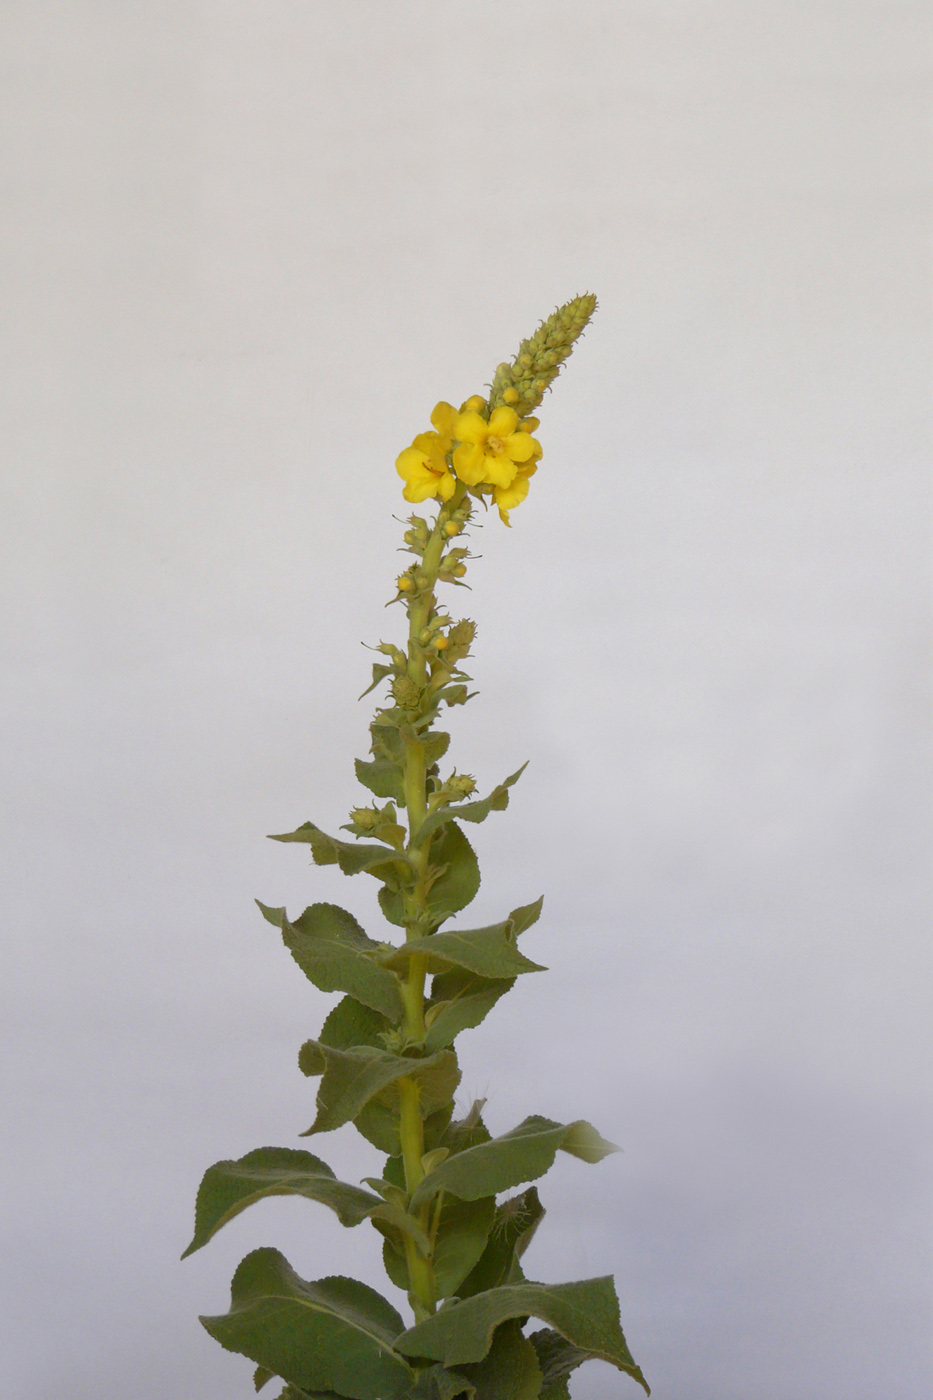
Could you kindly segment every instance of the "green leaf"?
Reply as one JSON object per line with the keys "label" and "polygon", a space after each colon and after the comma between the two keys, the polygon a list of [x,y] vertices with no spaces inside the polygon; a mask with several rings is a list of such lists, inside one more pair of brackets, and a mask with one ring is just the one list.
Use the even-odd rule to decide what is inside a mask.
{"label": "green leaf", "polygon": [[417,1079],[420,1088],[422,1113],[426,1115],[441,1107],[453,1096],[460,1079],[460,1073],[455,1054],[450,1050],[442,1050],[426,1058],[402,1057],[369,1045],[342,1051],[313,1040],[304,1043],[299,1053],[299,1068],[307,1075],[323,1074],[317,1097],[317,1116],[312,1126],[303,1136],[335,1129],[355,1119],[363,1107],[378,1094],[386,1105],[395,1111],[398,1097],[397,1081],[406,1076]]}
{"label": "green leaf", "polygon": [[424,749],[426,764],[430,767],[437,763],[446,752],[450,742],[450,734],[442,731],[431,731],[422,735],[421,742]]}
{"label": "green leaf", "polygon": [[501,811],[507,807],[509,798],[508,789],[515,784],[527,766],[527,761],[522,767],[496,787],[486,798],[467,803],[460,803],[453,807],[441,807],[424,819],[417,833],[417,843],[421,844],[428,836],[453,818],[476,822],[481,822],[493,811]]}
{"label": "green leaf", "polygon": [[373,761],[355,760],[355,772],[359,781],[378,797],[391,800],[401,807],[405,805],[403,770],[397,763],[385,758],[378,758]]}
{"label": "green leaf", "polygon": [[497,1208],[496,1217],[483,1253],[476,1265],[457,1290],[461,1297],[466,1297],[501,1286],[525,1281],[519,1261],[524,1254],[545,1214],[535,1187],[531,1186],[522,1193],[503,1202]]}
{"label": "green leaf", "polygon": [[425,1049],[432,1052],[451,1044],[460,1031],[478,1026],[496,1003],[514,984],[514,979],[486,979],[463,969],[458,968],[434,977],[430,1000],[427,1005]]}
{"label": "green leaf", "polygon": [[531,1282],[504,1286],[473,1296],[444,1309],[402,1334],[395,1342],[396,1349],[407,1356],[438,1361],[447,1367],[482,1361],[489,1353],[496,1327],[511,1319],[535,1316],[552,1327],[575,1346],[629,1374],[649,1392],[645,1380],[630,1353],[619,1322],[618,1302],[611,1276],[596,1279],[552,1285]]}
{"label": "green leaf", "polygon": [[[482,1254],[496,1217],[495,1197],[466,1202],[448,1195],[442,1203],[433,1259],[438,1299],[451,1296],[474,1267]],[[411,1288],[400,1230],[390,1228],[397,1222],[390,1221],[388,1215],[377,1210],[372,1213],[372,1223],[384,1236],[389,1247],[383,1254],[391,1282],[406,1292]]]}
{"label": "green leaf", "polygon": [[559,1333],[550,1329],[543,1329],[530,1335],[528,1339],[535,1348],[543,1377],[543,1394],[550,1394],[556,1397],[569,1396],[568,1378],[572,1371],[589,1359],[596,1359],[593,1352],[574,1345]]}
{"label": "green leaf", "polygon": [[511,912],[508,919],[512,922],[513,931],[516,936],[523,933],[539,919],[543,905],[543,895],[534,902],[516,909]]}
{"label": "green leaf", "polygon": [[253,1379],[255,1392],[259,1392],[268,1381],[274,1378],[274,1373],[261,1366],[256,1368]]}
{"label": "green leaf", "polygon": [[329,836],[311,822],[307,822],[291,833],[271,835],[269,839],[285,842],[298,842],[310,845],[313,861],[319,865],[337,864],[344,874],[351,875],[365,871],[384,881],[403,884],[413,879],[413,873],[407,860],[389,845],[350,843]]}
{"label": "green leaf", "polygon": [[256,901],[265,918],[280,929],[286,946],[301,969],[314,985],[324,992],[345,991],[361,1002],[384,1015],[395,1025],[402,1018],[403,1008],[397,978],[373,959],[380,952],[380,945],[368,937],[351,913],[335,905],[323,902],[309,906],[295,922],[288,921],[284,909],[269,908]]}
{"label": "green leaf", "polygon": [[379,1048],[385,1048],[383,1036],[393,1028],[386,1017],[359,1002],[351,996],[346,996],[339,1001],[326,1018],[319,1035],[320,1044],[340,1050],[367,1045]]}
{"label": "green leaf", "polygon": [[442,1298],[453,1295],[481,1257],[496,1217],[495,1197],[490,1196],[471,1201],[465,1201],[447,1195],[442,1204],[434,1255],[434,1265],[438,1296]]}
{"label": "green leaf", "polygon": [[542,1385],[542,1374],[535,1349],[521,1333],[521,1320],[510,1320],[496,1328],[488,1355],[481,1361],[463,1366],[464,1373],[469,1376],[476,1390],[476,1400],[537,1400]]}
{"label": "green leaf", "polygon": [[460,1397],[470,1400],[475,1396],[475,1387],[461,1374],[447,1369],[439,1365],[434,1365],[422,1372],[410,1393],[410,1400],[456,1400]]}
{"label": "green leaf", "polygon": [[393,952],[381,954],[380,961],[387,967],[405,970],[412,955],[416,953],[425,956],[428,972],[443,973],[452,966],[461,967],[487,978],[505,980],[521,974],[546,969],[524,956],[518,949],[510,920],[479,929],[455,930],[435,933],[423,938],[410,940]]}
{"label": "green leaf", "polygon": [[315,1282],[302,1281],[277,1249],[257,1249],[243,1260],[233,1277],[231,1307],[226,1315],[200,1318],[205,1328],[225,1349],[242,1354],[304,1391],[332,1391],[351,1400],[403,1400],[414,1382],[414,1372],[392,1344],[404,1324],[395,1309],[374,1290],[355,1280],[331,1276]]}
{"label": "green leaf", "polygon": [[373,663],[372,670],[372,682],[358,698],[360,700],[372,691],[380,682],[393,673],[394,669],[392,665],[381,663]]}
{"label": "green leaf", "polygon": [[435,880],[426,898],[426,904],[437,925],[471,902],[480,887],[480,874],[477,859],[469,843],[454,821],[447,823],[432,845],[430,853],[430,865],[442,872]]}
{"label": "green leaf", "polygon": [[412,1197],[412,1206],[416,1207],[444,1189],[466,1200],[501,1192],[519,1184],[542,1176],[550,1167],[559,1148],[593,1163],[617,1148],[602,1139],[590,1125],[582,1120],[564,1125],[534,1114],[508,1133],[448,1158],[428,1173]]}
{"label": "green leaf", "polygon": [[240,1159],[221,1161],[210,1167],[204,1175],[197,1197],[194,1236],[182,1259],[202,1247],[225,1224],[254,1202],[274,1195],[296,1195],[320,1202],[333,1209],[344,1226],[357,1226],[381,1200],[358,1187],[338,1181],[329,1166],[309,1152],[287,1148],[263,1147],[250,1152]]}

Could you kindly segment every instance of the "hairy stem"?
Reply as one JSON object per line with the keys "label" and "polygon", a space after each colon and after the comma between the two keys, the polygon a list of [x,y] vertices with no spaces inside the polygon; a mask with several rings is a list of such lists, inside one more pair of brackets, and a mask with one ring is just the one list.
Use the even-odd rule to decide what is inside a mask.
{"label": "hairy stem", "polygon": [[[430,841],[418,847],[414,841],[428,811],[426,749],[414,734],[406,738],[403,782],[409,832],[408,854],[416,875],[416,883],[406,902],[406,939],[423,936]],[[446,540],[444,526],[466,491],[460,487],[453,500],[440,510],[418,570],[418,593],[408,602],[409,630],[407,674],[422,689],[428,676],[426,649],[420,637],[433,616],[436,602],[434,590]],[[412,1194],[423,1179],[424,1129],[418,1082],[407,1076],[399,1081],[400,1109],[400,1137],[407,1193]],[[424,998],[427,964],[424,954],[411,954],[408,970],[401,984],[405,1037],[416,1043],[424,1039]],[[422,1257],[414,1241],[405,1236],[405,1250],[411,1288],[410,1299],[418,1321],[433,1313],[437,1305],[433,1261]],[[419,1222],[427,1234],[430,1226],[428,1205],[419,1211]]]}

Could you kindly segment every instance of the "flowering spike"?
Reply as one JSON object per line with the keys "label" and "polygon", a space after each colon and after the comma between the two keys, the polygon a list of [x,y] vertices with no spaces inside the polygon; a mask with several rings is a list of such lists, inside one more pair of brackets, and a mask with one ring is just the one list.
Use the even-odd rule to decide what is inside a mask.
{"label": "flowering spike", "polygon": [[492,384],[488,402],[490,413],[502,405],[513,408],[520,418],[527,416],[541,403],[544,393],[558,374],[563,363],[594,313],[597,304],[595,295],[586,294],[577,297],[559,308],[539,326],[533,336],[523,342],[513,362],[500,364]]}

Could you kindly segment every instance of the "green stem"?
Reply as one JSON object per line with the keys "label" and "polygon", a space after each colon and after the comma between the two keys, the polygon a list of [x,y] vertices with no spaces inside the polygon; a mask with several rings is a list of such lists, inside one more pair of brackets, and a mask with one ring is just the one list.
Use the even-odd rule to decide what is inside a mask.
{"label": "green stem", "polygon": [[[414,736],[407,737],[405,747],[403,784],[409,831],[408,855],[417,876],[415,886],[407,901],[406,936],[409,941],[423,935],[430,842],[416,847],[415,839],[428,810],[425,746]],[[422,689],[427,682],[427,656],[420,637],[435,608],[435,585],[447,537],[443,527],[465,493],[462,483],[452,501],[440,510],[418,571],[418,593],[409,603],[408,676]],[[399,1130],[407,1193],[411,1196],[423,1179],[424,1127],[418,1082],[407,1076],[399,1081],[400,1122]],[[401,981],[404,1016],[403,1028],[407,1040],[424,1042],[424,1008],[427,961],[423,954],[412,952],[406,976]],[[432,1260],[423,1258],[413,1240],[406,1236],[405,1243],[412,1306],[419,1321],[435,1312],[436,1287]],[[430,1225],[428,1204],[419,1211],[419,1221],[427,1234]]]}

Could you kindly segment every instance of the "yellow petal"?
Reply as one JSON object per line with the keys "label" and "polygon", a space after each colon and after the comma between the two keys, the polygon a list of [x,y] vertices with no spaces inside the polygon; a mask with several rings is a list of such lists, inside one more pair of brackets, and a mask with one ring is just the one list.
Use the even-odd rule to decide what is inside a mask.
{"label": "yellow petal", "polygon": [[520,430],[532,433],[540,426],[540,420],[533,416],[529,416],[524,419],[520,425]]}
{"label": "yellow petal", "polygon": [[490,427],[482,417],[474,411],[468,411],[457,415],[454,427],[454,437],[462,443],[469,443],[481,446],[485,441],[490,431]]}
{"label": "yellow petal", "polygon": [[424,480],[418,481],[410,481],[403,489],[403,498],[408,501],[414,503],[422,502],[428,498],[436,496],[437,492],[439,479],[429,472]]}
{"label": "yellow petal", "polygon": [[491,435],[503,438],[507,437],[516,432],[519,421],[518,416],[513,409],[506,406],[502,406],[495,409],[489,418],[488,431]]}
{"label": "yellow petal", "polygon": [[453,453],[453,462],[458,478],[470,486],[478,485],[483,479],[485,474],[485,456],[481,446],[466,441],[460,443]]}
{"label": "yellow petal", "polygon": [[494,493],[495,502],[500,509],[509,510],[521,503],[527,496],[529,489],[529,482],[523,477],[519,476],[506,488],[497,487]]}
{"label": "yellow petal", "polygon": [[508,456],[515,462],[526,462],[535,455],[535,440],[525,433],[515,432],[506,438],[504,444]]}
{"label": "yellow petal", "polygon": [[456,490],[456,482],[454,477],[448,470],[439,478],[438,493],[443,502],[450,501]]}
{"label": "yellow petal", "polygon": [[516,463],[504,455],[485,453],[483,463],[485,480],[498,488],[506,488],[510,486],[515,478],[518,469]]}
{"label": "yellow petal", "polygon": [[401,452],[396,460],[396,469],[402,478],[408,480],[425,469],[425,452],[414,445],[412,445]]}
{"label": "yellow petal", "polygon": [[457,411],[447,401],[440,401],[436,405],[430,416],[432,424],[439,434],[448,438],[453,437],[453,431],[457,416]]}

